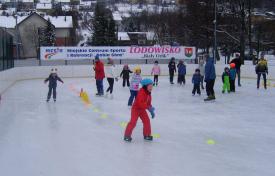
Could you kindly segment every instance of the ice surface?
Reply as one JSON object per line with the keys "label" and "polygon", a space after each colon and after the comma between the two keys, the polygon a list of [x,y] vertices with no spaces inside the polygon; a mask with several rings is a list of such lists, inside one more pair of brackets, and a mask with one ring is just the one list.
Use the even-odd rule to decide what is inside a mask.
{"label": "ice surface", "polygon": [[[168,77],[161,77],[159,86],[153,90],[153,104],[156,108],[156,118],[151,121],[153,133],[160,136],[152,142],[143,142],[142,125],[140,121],[134,131],[132,143],[126,143],[122,140],[124,131],[123,127],[130,117],[130,111],[127,106],[127,101],[129,94],[128,88],[122,88],[121,81],[115,83],[114,99],[110,99],[95,97],[95,81],[91,79],[64,79],[65,85],[58,85],[58,102],[45,103],[47,87],[42,80],[19,81],[3,95],[0,107],[0,175],[7,176],[133,176],[262,176],[275,176],[275,111],[274,106],[275,88],[271,87],[267,90],[256,90],[255,80],[242,80],[243,87],[237,89],[236,94],[221,94],[221,79],[217,79],[216,89],[217,99],[215,103],[204,103],[203,99],[206,95],[191,97],[192,86],[188,77],[186,86],[168,85]],[[92,106],[85,105],[80,99],[77,92],[82,88],[89,93]]]}

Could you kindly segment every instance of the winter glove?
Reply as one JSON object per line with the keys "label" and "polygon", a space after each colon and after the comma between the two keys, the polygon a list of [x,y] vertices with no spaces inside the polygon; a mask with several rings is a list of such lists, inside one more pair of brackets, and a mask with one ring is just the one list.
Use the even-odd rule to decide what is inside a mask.
{"label": "winter glove", "polygon": [[150,112],[152,119],[155,117],[155,108],[154,107],[151,107],[147,110]]}

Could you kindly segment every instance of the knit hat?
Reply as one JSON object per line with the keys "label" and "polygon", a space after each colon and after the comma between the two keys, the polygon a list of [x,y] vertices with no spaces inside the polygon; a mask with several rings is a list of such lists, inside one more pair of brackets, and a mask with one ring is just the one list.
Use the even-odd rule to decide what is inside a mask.
{"label": "knit hat", "polygon": [[146,86],[154,83],[153,82],[151,79],[146,78],[147,79],[143,79],[141,82],[142,87],[143,86]]}
{"label": "knit hat", "polygon": [[99,56],[98,53],[95,57],[95,60],[99,60]]}
{"label": "knit hat", "polygon": [[235,63],[231,63],[230,66],[230,68],[235,68],[236,64],[235,66]]}

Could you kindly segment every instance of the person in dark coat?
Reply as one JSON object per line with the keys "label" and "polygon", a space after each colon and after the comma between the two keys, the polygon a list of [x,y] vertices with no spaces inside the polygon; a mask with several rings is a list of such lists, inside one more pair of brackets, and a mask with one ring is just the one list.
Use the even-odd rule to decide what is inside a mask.
{"label": "person in dark coat", "polygon": [[210,100],[214,100],[215,98],[214,86],[216,77],[216,73],[215,69],[214,60],[211,56],[210,58],[209,55],[204,56],[206,57],[205,74],[206,89],[207,95],[208,97],[204,100],[206,101]]}
{"label": "person in dark coat", "polygon": [[183,83],[185,86],[185,80],[186,70],[186,66],[183,61],[184,60],[180,60],[178,66],[177,64],[178,72],[178,84],[182,85]]}
{"label": "person in dark coat", "polygon": [[56,95],[57,81],[59,81],[63,83],[64,83],[61,78],[57,75],[57,69],[53,69],[52,68],[51,73],[48,78],[45,79],[44,83],[47,84],[45,83],[49,82],[49,86],[48,84],[49,89],[47,97],[47,101],[48,103],[51,98],[52,93],[53,91],[53,98],[55,103],[56,101]]}
{"label": "person in dark coat", "polygon": [[126,66],[125,64],[121,73],[120,76],[121,77],[123,78],[123,86],[124,88],[127,82],[127,87],[130,87],[130,80],[129,82],[130,77],[130,73],[134,73],[129,69],[129,67],[126,63]]}
{"label": "person in dark coat", "polygon": [[235,64],[235,67],[238,80],[238,86],[241,87],[241,66],[242,64],[241,59],[239,54],[236,54],[236,58],[233,59],[230,63],[230,64],[233,63]]}
{"label": "person in dark coat", "polygon": [[176,58],[172,57],[168,65],[170,78],[170,83],[173,84],[175,83],[173,81],[174,77],[174,73],[176,73],[176,66],[175,59]]}
{"label": "person in dark coat", "polygon": [[200,69],[196,69],[194,75],[193,73],[192,82],[194,86],[193,87],[193,92],[192,90],[193,97],[197,91],[197,94],[201,95],[200,86],[201,82],[201,78]]}

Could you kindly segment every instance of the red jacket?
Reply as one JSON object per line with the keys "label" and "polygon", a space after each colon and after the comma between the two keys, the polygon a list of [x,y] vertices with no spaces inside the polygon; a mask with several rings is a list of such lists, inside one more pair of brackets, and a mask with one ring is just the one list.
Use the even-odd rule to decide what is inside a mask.
{"label": "red jacket", "polygon": [[146,90],[143,88],[142,87],[139,91],[137,96],[135,100],[132,108],[134,108],[143,110],[150,109],[148,108],[152,107],[151,102],[151,93]]}
{"label": "red jacket", "polygon": [[95,68],[94,66],[95,74],[95,78],[96,80],[100,80],[104,79],[105,75],[104,70],[104,65],[101,61],[97,61],[96,63],[95,61]]}

